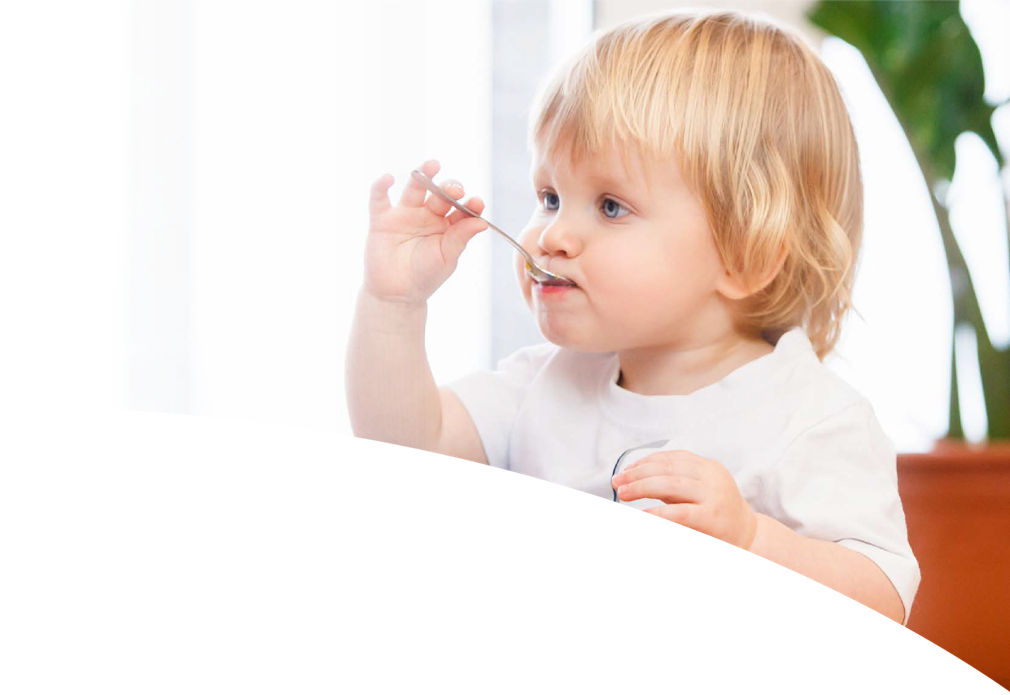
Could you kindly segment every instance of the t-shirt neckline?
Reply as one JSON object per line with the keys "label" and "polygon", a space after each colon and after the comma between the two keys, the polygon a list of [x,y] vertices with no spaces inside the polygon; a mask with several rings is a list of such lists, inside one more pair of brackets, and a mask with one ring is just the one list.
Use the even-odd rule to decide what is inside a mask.
{"label": "t-shirt neckline", "polygon": [[724,414],[735,407],[752,405],[755,396],[774,390],[775,382],[781,380],[785,371],[794,366],[797,353],[808,353],[816,359],[810,342],[802,328],[798,327],[786,332],[779,338],[772,351],[740,366],[716,382],[700,388],[689,394],[665,395],[646,395],[635,393],[616,384],[620,366],[617,353],[611,353],[598,386],[599,401],[610,417],[629,426],[646,428],[661,427],[672,417],[696,419],[701,414]]}

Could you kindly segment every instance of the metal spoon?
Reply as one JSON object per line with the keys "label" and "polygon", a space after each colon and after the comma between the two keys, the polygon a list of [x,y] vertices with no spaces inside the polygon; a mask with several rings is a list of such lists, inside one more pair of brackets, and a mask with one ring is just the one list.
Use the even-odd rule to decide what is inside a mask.
{"label": "metal spoon", "polygon": [[545,285],[575,285],[575,283],[563,277],[550,272],[538,266],[530,254],[509,235],[505,232],[465,206],[459,203],[450,197],[431,179],[420,171],[415,169],[411,173],[412,177],[426,187],[429,191],[465,214],[481,219],[487,223],[490,228],[497,232],[504,238],[524,257],[528,271],[535,281]]}

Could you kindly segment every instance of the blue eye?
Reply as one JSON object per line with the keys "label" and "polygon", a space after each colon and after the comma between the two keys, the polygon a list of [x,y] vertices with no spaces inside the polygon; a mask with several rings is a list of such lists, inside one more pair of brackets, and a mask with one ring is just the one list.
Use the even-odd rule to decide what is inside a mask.
{"label": "blue eye", "polygon": [[603,200],[601,207],[604,215],[609,218],[614,219],[622,217],[630,213],[626,208],[616,201],[610,198],[607,198]]}
{"label": "blue eye", "polygon": [[543,191],[541,194],[541,202],[546,210],[555,211],[559,209],[560,205],[558,194],[547,191]]}

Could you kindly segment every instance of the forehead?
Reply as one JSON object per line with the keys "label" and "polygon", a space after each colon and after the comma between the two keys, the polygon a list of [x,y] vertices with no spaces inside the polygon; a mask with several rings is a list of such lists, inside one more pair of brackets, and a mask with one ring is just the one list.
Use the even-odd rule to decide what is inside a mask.
{"label": "forehead", "polygon": [[648,183],[651,178],[650,171],[652,162],[631,146],[623,146],[617,143],[611,143],[597,151],[576,153],[569,143],[561,141],[548,148],[541,143],[534,144],[531,170],[532,178],[545,177],[572,177],[600,183],[627,182]]}
{"label": "forehead", "polygon": [[665,191],[682,191],[688,187],[676,157],[653,154],[636,145],[613,142],[595,151],[576,153],[568,143],[560,141],[547,148],[541,143],[534,143],[532,155],[531,177],[534,182],[545,179],[575,180],[592,186],[627,192],[633,190],[650,195]]}

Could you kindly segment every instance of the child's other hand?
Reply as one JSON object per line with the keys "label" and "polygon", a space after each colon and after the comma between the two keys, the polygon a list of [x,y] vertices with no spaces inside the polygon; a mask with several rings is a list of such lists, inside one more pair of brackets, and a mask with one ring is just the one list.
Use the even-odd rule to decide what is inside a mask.
{"label": "child's other hand", "polygon": [[[379,299],[407,303],[424,303],[454,271],[463,248],[474,235],[487,227],[486,223],[453,208],[446,202],[431,194],[414,179],[409,177],[397,205],[390,204],[388,192],[394,178],[386,173],[372,184],[370,200],[370,228],[366,243],[364,283],[366,290]],[[462,185],[454,180],[440,184],[449,196],[458,200],[464,193]],[[441,167],[437,161],[430,160],[418,167],[432,179]],[[483,211],[484,203],[475,197],[464,204],[479,215]]]}
{"label": "child's other hand", "polygon": [[644,510],[749,550],[756,534],[757,516],[742,496],[732,476],[724,466],[686,451],[660,451],[643,458],[614,477],[612,482],[621,500],[626,501],[642,498],[659,499],[667,504]]}

